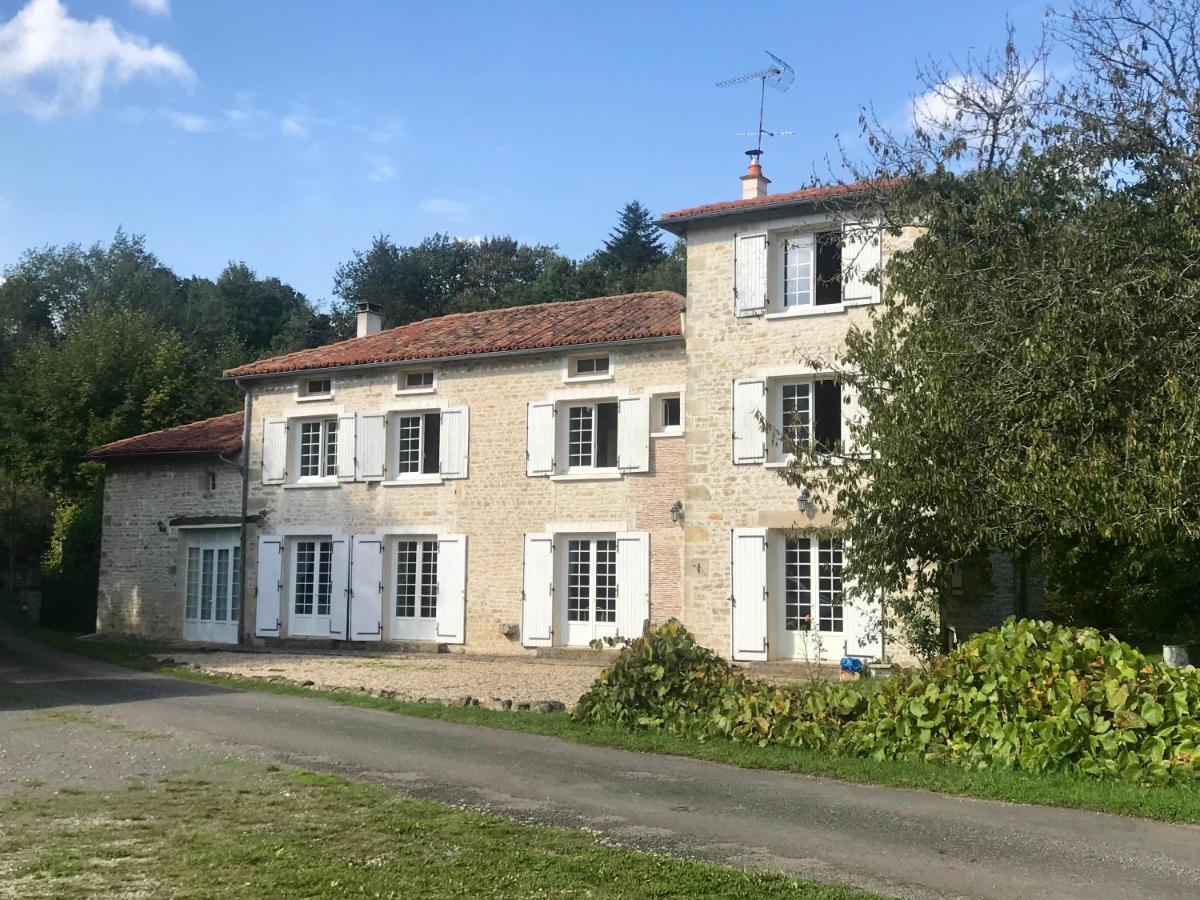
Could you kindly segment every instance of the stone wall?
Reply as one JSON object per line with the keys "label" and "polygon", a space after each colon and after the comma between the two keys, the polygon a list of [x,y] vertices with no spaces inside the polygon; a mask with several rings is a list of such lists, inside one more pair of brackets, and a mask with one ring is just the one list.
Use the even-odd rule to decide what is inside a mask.
{"label": "stone wall", "polygon": [[[671,522],[669,507],[683,497],[684,437],[650,437],[650,471],[605,480],[561,481],[526,476],[527,402],[607,391],[631,396],[682,390],[687,371],[681,342],[611,347],[612,381],[577,384],[564,384],[564,352],[432,365],[436,372],[436,392],[425,395],[396,394],[397,369],[388,367],[333,373],[333,399],[315,402],[297,401],[297,376],[251,382],[253,389],[249,512],[265,516],[261,534],[283,534],[296,529],[345,534],[376,532],[398,526],[467,535],[466,651],[524,653],[519,636],[501,635],[501,626],[521,622],[524,534],[561,530],[583,530],[587,523],[604,523],[602,530],[646,531],[650,536],[651,619],[658,621],[682,613],[682,526]],[[469,406],[469,478],[434,484],[382,484],[378,482],[344,482],[332,488],[261,484],[263,421],[294,416],[431,408]],[[251,543],[247,560],[251,586],[257,563],[256,541]],[[248,629],[254,629],[253,588],[247,590]]]}
{"label": "stone wall", "polygon": [[[207,455],[203,457],[161,456],[107,461],[104,485],[103,519],[96,630],[104,634],[125,634],[176,640],[182,636],[183,601],[181,528],[169,523],[180,517],[224,516],[237,520],[241,502],[241,473],[233,466]],[[216,475],[216,490],[209,490],[210,475]]]}

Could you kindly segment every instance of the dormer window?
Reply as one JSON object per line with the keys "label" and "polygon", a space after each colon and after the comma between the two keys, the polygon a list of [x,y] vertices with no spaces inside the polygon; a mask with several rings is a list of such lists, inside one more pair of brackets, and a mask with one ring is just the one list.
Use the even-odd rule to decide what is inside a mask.
{"label": "dormer window", "polygon": [[300,396],[304,399],[322,399],[332,397],[332,380],[328,377],[313,378],[303,379],[300,384]]}
{"label": "dormer window", "polygon": [[589,355],[569,358],[567,362],[566,381],[578,380],[582,381],[605,380],[611,378],[611,364],[609,355]]}

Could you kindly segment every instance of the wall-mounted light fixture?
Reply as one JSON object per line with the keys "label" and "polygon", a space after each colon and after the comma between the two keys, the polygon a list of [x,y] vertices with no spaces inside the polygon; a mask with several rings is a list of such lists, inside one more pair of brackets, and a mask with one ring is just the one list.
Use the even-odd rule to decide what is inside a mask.
{"label": "wall-mounted light fixture", "polygon": [[797,498],[797,506],[800,511],[806,511],[812,501],[812,494],[811,490],[807,488],[803,488]]}
{"label": "wall-mounted light fixture", "polygon": [[670,508],[669,512],[672,523],[678,523],[683,515],[683,505],[682,501],[677,499]]}

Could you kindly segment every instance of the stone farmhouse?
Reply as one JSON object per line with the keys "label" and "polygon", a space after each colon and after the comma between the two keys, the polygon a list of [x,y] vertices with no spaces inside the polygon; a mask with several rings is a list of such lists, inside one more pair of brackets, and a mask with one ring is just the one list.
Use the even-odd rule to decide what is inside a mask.
{"label": "stone farmhouse", "polygon": [[[875,598],[856,596],[841,575],[852,550],[777,472],[788,459],[760,425],[759,416],[798,441],[837,444],[858,409],[830,372],[815,370],[801,360],[832,357],[852,325],[866,322],[881,290],[865,274],[883,265],[897,246],[876,236],[859,187],[838,186],[771,195],[757,162],[742,177],[742,198],[666,213],[660,227],[687,239],[687,298],[662,291],[451,315],[381,331],[379,311],[364,304],[354,339],[246,364],[225,373],[245,390],[245,411],[101,446],[91,456],[107,463],[98,631],[214,643],[303,641],[329,645],[391,644],[490,653],[531,653],[641,633],[646,623],[678,617],[708,645],[741,661],[858,657],[904,660],[908,652],[878,628]],[[971,632],[1028,609],[1029,585],[1001,559],[986,593],[959,587],[943,615],[948,628]]]}

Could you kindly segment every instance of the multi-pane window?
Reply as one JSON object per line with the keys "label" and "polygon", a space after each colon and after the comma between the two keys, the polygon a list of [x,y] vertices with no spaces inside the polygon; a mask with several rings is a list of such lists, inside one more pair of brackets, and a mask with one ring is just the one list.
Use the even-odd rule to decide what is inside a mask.
{"label": "multi-pane window", "polygon": [[325,616],[330,615],[332,592],[332,541],[298,541],[295,546],[294,599],[294,611],[296,615],[310,615]]}
{"label": "multi-pane window", "polygon": [[326,396],[332,394],[332,383],[330,378],[314,378],[303,381],[303,394],[306,396]]}
{"label": "multi-pane window", "polygon": [[201,550],[197,547],[188,547],[186,578],[185,603],[185,619],[197,619],[199,614],[200,570],[200,558]]}
{"label": "multi-pane window", "polygon": [[842,253],[840,232],[833,231],[815,234],[804,234],[782,239],[782,305],[784,309],[799,308],[840,303],[842,299],[841,286]]}
{"label": "multi-pane window", "polygon": [[810,306],[813,301],[812,286],[813,256],[811,239],[806,236],[802,238],[788,238],[783,241],[783,305],[785,309]]}
{"label": "multi-pane window", "polygon": [[413,618],[417,617],[429,619],[437,617],[438,577],[438,542],[434,540],[399,540],[396,546],[395,614],[398,618]]}
{"label": "multi-pane window", "polygon": [[844,548],[842,539],[832,538],[790,537],[786,540],[784,554],[784,629],[790,631],[817,630],[821,632],[842,632],[844,618],[844,599],[842,577],[844,565]]}
{"label": "multi-pane window", "polygon": [[598,356],[596,357],[590,357],[580,358],[573,361],[572,370],[572,374],[577,376],[598,375],[608,374],[609,368],[609,356]]}
{"label": "multi-pane window", "polygon": [[585,539],[568,540],[567,577],[567,594],[566,598],[567,618],[569,622],[586,622],[611,623],[616,621],[616,599],[617,595],[616,574],[616,541],[611,539],[583,540]]}
{"label": "multi-pane window", "polygon": [[618,411],[616,402],[568,406],[567,455],[569,468],[615,468],[617,464],[617,443]]}
{"label": "multi-pane window", "polygon": [[235,545],[214,548],[188,547],[185,574],[185,619],[192,621],[209,622],[235,622],[239,619],[241,594],[240,577],[240,548]]}
{"label": "multi-pane window", "polygon": [[334,477],[337,473],[337,440],[338,422],[337,418],[303,421],[300,426],[299,461],[299,474],[301,478],[318,477]]}
{"label": "multi-pane window", "polygon": [[427,474],[437,474],[439,470],[440,426],[440,414],[436,413],[400,414],[396,419],[396,472],[400,475]]}
{"label": "multi-pane window", "polygon": [[807,447],[811,434],[812,411],[811,406],[811,383],[784,384],[781,388],[782,420],[782,431],[788,447]]}
{"label": "multi-pane window", "polygon": [[405,389],[411,390],[434,387],[434,372],[431,370],[424,370],[404,373],[404,385]]}
{"label": "multi-pane window", "polygon": [[831,379],[782,384],[779,389],[780,407],[780,426],[786,440],[784,449],[805,448],[812,444],[819,450],[830,453],[835,451],[842,438],[842,401],[839,383]]}

